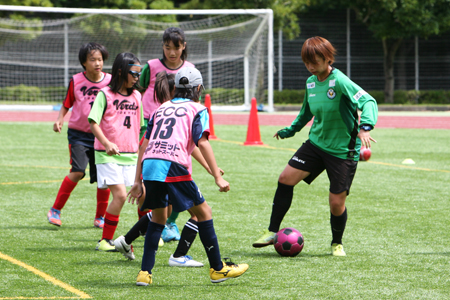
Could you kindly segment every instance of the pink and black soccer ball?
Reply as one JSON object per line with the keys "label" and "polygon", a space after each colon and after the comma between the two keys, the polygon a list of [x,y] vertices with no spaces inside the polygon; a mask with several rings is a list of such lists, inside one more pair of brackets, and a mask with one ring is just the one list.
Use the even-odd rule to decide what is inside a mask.
{"label": "pink and black soccer ball", "polygon": [[294,228],[288,227],[289,228],[284,228],[279,231],[275,236],[274,241],[274,246],[277,252],[282,256],[288,256],[293,257],[297,255],[302,251],[304,244],[304,240],[303,236],[299,231]]}

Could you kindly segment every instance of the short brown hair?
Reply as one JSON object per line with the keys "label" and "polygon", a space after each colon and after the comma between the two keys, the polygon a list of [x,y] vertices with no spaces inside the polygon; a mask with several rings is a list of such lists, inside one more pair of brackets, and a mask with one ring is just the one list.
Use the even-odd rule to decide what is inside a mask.
{"label": "short brown hair", "polygon": [[98,51],[101,53],[103,61],[105,61],[108,59],[109,55],[108,51],[106,49],[103,45],[93,42],[89,43],[87,43],[81,46],[80,50],[79,51],[79,59],[80,63],[85,70],[86,70],[86,68],[83,64],[87,61],[87,58],[88,54],[92,54],[92,51]]}
{"label": "short brown hair", "polygon": [[318,36],[310,38],[306,40],[302,46],[301,55],[303,62],[307,62],[316,63],[315,55],[317,55],[326,61],[328,61],[330,65],[334,63],[335,59],[336,50],[332,44],[326,39]]}

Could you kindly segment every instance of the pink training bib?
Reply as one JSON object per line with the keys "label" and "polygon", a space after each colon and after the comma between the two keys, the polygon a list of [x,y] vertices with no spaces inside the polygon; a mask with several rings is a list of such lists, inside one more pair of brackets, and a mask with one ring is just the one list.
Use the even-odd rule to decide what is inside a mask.
{"label": "pink training bib", "polygon": [[176,74],[181,68],[188,67],[195,67],[191,62],[185,61],[182,66],[175,70],[169,69],[162,63],[160,59],[154,59],[148,61],[150,72],[150,80],[147,89],[143,95],[142,101],[144,109],[144,118],[149,119],[155,111],[161,104],[154,98],[154,88],[157,74],[164,70],[169,74]]}
{"label": "pink training bib", "polygon": [[[148,145],[143,155],[143,160],[150,158],[172,161],[181,164],[191,171],[191,159],[190,155],[196,146],[193,135],[192,137],[194,120],[201,111],[206,110],[206,107],[194,101],[187,101],[179,103],[174,103],[171,101],[167,101],[158,108],[154,115],[153,126]],[[200,129],[198,134],[202,134],[203,130],[209,131],[209,127]]]}
{"label": "pink training bib", "polygon": [[72,112],[70,117],[68,127],[76,130],[91,133],[90,126],[88,120],[88,116],[98,92],[104,87],[110,83],[111,78],[111,74],[104,73],[104,78],[99,82],[93,82],[89,81],[83,72],[73,75],[73,82],[74,88],[75,100],[73,104]]}
{"label": "pink training bib", "polygon": [[[139,146],[139,138],[141,114],[141,95],[138,91],[134,90],[132,94],[128,96],[124,96],[118,93],[113,93],[109,87],[105,87],[100,91],[105,94],[107,102],[106,109],[99,125],[103,133],[108,140],[118,146],[120,152],[125,153],[137,153]],[[94,148],[96,150],[105,150],[104,146],[95,137]]]}

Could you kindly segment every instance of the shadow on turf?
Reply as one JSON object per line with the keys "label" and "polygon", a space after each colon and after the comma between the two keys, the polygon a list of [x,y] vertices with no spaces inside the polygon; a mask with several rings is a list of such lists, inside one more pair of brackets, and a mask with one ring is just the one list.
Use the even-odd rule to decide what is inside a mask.
{"label": "shadow on turf", "polygon": [[[262,253],[243,253],[240,255],[245,255],[251,257],[262,257],[271,258],[278,257],[282,257],[282,256],[275,252],[275,249],[273,253],[266,252]],[[314,254],[303,253],[300,253],[300,254],[292,258],[296,258],[309,257],[307,258],[314,257],[330,257],[332,256],[328,253]],[[288,258],[290,257],[285,257]]]}
{"label": "shadow on turf", "polygon": [[[107,287],[111,293],[115,289],[120,289],[120,292],[123,293],[122,289],[127,289],[135,291],[142,289],[143,290],[152,289],[167,289],[167,287],[173,288],[175,289],[179,288],[180,294],[185,287],[186,289],[186,285],[182,285],[171,282],[167,282],[167,279],[155,276],[151,285],[147,286],[136,286],[136,277],[131,277],[128,278],[118,277],[121,281],[108,282],[103,280],[101,281],[96,281],[90,280],[85,282],[85,285],[90,286],[101,286],[102,288]],[[197,277],[189,284],[189,287],[195,287],[195,286],[203,288],[203,287],[214,288],[228,288],[234,286],[239,285],[239,278],[237,278],[220,283],[211,283],[209,279],[209,275],[205,274]]]}
{"label": "shadow on turf", "polygon": [[73,231],[86,230],[92,229],[93,230],[97,230],[101,235],[102,229],[94,227],[95,226],[63,226],[59,227],[48,223],[47,224],[38,226],[8,226],[1,226],[0,228],[10,229],[15,230],[15,229],[19,230],[23,229],[30,230],[30,228],[37,230],[54,231],[62,230],[66,231],[69,230]]}
{"label": "shadow on turf", "polygon": [[414,253],[409,253],[406,255],[441,255],[450,256],[450,252],[418,252]]}

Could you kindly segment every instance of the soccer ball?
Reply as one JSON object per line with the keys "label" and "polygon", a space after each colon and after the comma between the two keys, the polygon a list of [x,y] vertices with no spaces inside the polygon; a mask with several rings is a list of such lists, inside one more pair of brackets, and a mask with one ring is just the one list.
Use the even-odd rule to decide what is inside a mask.
{"label": "soccer ball", "polygon": [[371,155],[371,150],[370,148],[362,147],[361,146],[360,153],[360,160],[363,161],[368,161],[370,159]]}
{"label": "soccer ball", "polygon": [[276,251],[282,256],[288,256],[293,257],[297,255],[302,251],[304,244],[304,240],[303,236],[299,231],[294,228],[284,228],[279,231],[275,236],[274,241],[274,246]]}

